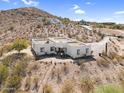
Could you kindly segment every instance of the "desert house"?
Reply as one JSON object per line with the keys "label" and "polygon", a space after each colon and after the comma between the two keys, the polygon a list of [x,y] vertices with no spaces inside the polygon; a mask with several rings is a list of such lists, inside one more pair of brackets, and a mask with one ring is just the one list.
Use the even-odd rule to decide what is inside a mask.
{"label": "desert house", "polygon": [[90,44],[83,43],[74,39],[67,38],[63,37],[55,37],[53,38],[48,38],[47,40],[37,39],[32,39],[32,49],[35,53],[35,54],[39,56],[53,54],[59,55],[64,56],[62,55],[67,55],[73,58],[79,58],[85,56],[90,56],[92,55],[91,46]]}

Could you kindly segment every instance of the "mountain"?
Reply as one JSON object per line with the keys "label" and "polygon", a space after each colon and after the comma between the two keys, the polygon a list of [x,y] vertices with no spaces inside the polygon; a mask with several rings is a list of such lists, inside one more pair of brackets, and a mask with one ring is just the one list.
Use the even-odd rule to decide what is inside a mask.
{"label": "mountain", "polygon": [[[0,12],[0,93],[102,93],[124,93],[124,92],[118,92],[124,89],[124,39],[121,37],[112,37],[108,39],[110,43],[106,44],[108,53],[103,52],[102,54],[96,53],[103,48],[103,44],[106,39],[100,40],[107,34],[114,35],[119,33],[124,36],[123,31],[119,30],[114,30],[106,28],[99,28],[95,27],[89,22],[84,21],[78,22],[72,21],[67,18],[61,18],[53,15],[42,10],[35,8],[31,7],[29,8],[25,8],[13,9]],[[91,48],[95,48],[93,57],[87,57],[76,59],[69,58],[69,57],[65,58],[61,58],[58,56],[49,57],[48,55],[44,56],[39,60],[35,60],[35,57],[32,52],[30,46],[26,49],[19,52],[13,49],[12,44],[6,44],[11,43],[17,38],[24,38],[30,41],[33,38],[41,38],[54,37],[56,36],[64,36],[76,39],[83,42],[93,42]],[[16,41],[13,45],[19,47]],[[100,56],[95,57],[94,54],[98,54]],[[97,43],[98,40],[102,41],[99,43]],[[23,41],[21,39],[21,44]],[[100,44],[100,48],[98,44]]]}
{"label": "mountain", "polygon": [[[100,39],[102,37],[98,34],[91,31],[91,32],[83,29],[86,29],[77,23],[72,21],[71,21],[67,18],[61,18],[53,15],[44,11],[33,7],[28,7],[30,8],[23,8],[13,9],[2,11],[0,13],[0,45],[5,44],[9,42],[11,42],[17,38],[25,38],[29,40],[30,40],[33,38],[45,38],[50,37],[63,35],[71,38],[75,38],[81,41],[86,42],[96,41]],[[95,35],[95,39],[94,37]]]}

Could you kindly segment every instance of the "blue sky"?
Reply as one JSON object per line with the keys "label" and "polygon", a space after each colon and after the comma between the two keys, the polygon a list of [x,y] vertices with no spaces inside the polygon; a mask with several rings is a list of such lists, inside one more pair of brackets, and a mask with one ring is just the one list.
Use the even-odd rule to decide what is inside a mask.
{"label": "blue sky", "polygon": [[24,7],[29,7],[34,6],[41,9],[58,16],[70,18],[72,20],[79,20],[83,19],[89,21],[105,22],[107,21],[120,23],[124,23],[124,0],[0,0],[0,10],[4,10],[8,9]]}

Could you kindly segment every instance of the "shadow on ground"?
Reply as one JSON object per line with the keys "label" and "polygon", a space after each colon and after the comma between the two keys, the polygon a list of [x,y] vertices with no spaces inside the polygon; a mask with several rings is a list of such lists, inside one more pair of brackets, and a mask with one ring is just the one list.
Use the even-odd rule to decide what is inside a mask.
{"label": "shadow on ground", "polygon": [[73,63],[80,64],[80,62],[85,62],[96,61],[96,59],[92,56],[86,56],[79,58],[77,58],[75,59],[67,55],[60,56],[60,55],[53,54],[49,54],[48,56],[48,54],[40,56],[37,56],[33,50],[32,51],[32,52],[35,58],[35,60],[39,60],[48,58],[52,58],[55,57],[57,59],[64,59],[62,60],[67,59],[71,59],[75,62]]}

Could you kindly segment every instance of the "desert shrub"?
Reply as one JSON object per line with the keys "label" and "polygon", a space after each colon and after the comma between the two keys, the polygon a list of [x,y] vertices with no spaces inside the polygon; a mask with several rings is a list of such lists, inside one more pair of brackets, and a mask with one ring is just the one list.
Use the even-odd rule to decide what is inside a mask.
{"label": "desert shrub", "polygon": [[118,62],[122,62],[124,60],[122,56],[116,54],[115,57],[116,58]]}
{"label": "desert shrub", "polygon": [[102,59],[98,59],[97,61],[97,65],[100,67],[109,67],[110,62],[107,61],[107,60],[100,58]]}
{"label": "desert shrub", "polygon": [[124,61],[124,57],[119,55],[118,54],[114,52],[110,52],[108,56],[111,60],[112,58],[113,63],[117,63],[115,64],[119,63],[122,63]]}
{"label": "desert shrub", "polygon": [[20,77],[16,75],[12,76],[9,76],[6,81],[5,88],[7,88],[3,90],[3,93],[16,93],[16,92],[19,88],[21,85],[21,77]]}
{"label": "desert shrub", "polygon": [[80,88],[82,93],[92,93],[94,89],[94,82],[88,77],[86,77],[82,79],[80,83]]}
{"label": "desert shrub", "polygon": [[19,58],[17,53],[15,54],[13,54],[6,57],[2,59],[2,63],[7,66],[11,66],[11,65],[16,63],[18,61],[28,61],[29,60],[27,56],[26,58],[26,55],[22,53],[20,53],[20,57]]}
{"label": "desert shrub", "polygon": [[8,56],[3,59],[2,60],[2,64],[6,66],[10,66],[12,64],[13,60],[14,59],[10,56]]}
{"label": "desert shrub", "polygon": [[8,70],[9,69],[5,66],[1,64],[0,65],[0,87],[3,82],[4,84],[4,82],[8,76],[8,72],[9,74]]}
{"label": "desert shrub", "polygon": [[20,76],[25,76],[26,74],[26,72],[27,62],[23,61],[25,62],[20,62],[16,63],[15,67],[13,69],[13,74]]}
{"label": "desert shrub", "polygon": [[71,81],[65,81],[61,88],[60,93],[74,93],[74,83]]}
{"label": "desert shrub", "polygon": [[114,58],[116,54],[115,52],[110,52],[108,55],[109,58],[114,59]]}
{"label": "desert shrub", "polygon": [[20,54],[20,51],[27,48],[28,47],[28,43],[27,40],[23,39],[18,39],[16,40],[15,40],[12,46],[12,49],[14,49],[18,51]]}
{"label": "desert shrub", "polygon": [[110,85],[105,85],[107,86],[98,87],[95,91],[94,93],[123,93],[122,89],[118,87],[113,85],[114,86]]}
{"label": "desert shrub", "polygon": [[50,84],[47,84],[43,85],[43,93],[54,93],[51,85]]}

